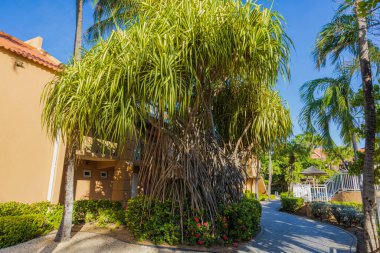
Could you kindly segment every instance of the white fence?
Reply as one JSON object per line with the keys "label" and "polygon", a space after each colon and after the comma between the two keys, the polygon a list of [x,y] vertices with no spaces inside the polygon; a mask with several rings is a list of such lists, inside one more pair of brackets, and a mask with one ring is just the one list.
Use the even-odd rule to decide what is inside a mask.
{"label": "white fence", "polygon": [[350,176],[347,172],[343,172],[338,174],[333,175],[330,179],[325,182],[325,184],[314,185],[308,184],[295,184],[293,187],[293,195],[296,197],[302,197],[306,202],[321,201],[326,202],[331,200],[332,197],[339,191],[360,191],[361,185],[361,178],[358,176]]}

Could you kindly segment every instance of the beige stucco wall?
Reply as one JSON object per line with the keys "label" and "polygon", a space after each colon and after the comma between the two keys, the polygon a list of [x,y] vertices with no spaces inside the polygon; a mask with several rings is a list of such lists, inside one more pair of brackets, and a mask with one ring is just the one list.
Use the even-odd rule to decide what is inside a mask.
{"label": "beige stucco wall", "polygon": [[[256,178],[248,178],[246,182],[245,189],[246,190],[251,192],[254,193],[256,192],[255,185]],[[258,181],[258,188],[259,194],[265,194],[266,192],[266,187],[262,178],[260,177]]]}
{"label": "beige stucco wall", "polygon": [[[91,199],[95,200],[100,199],[105,199],[112,200],[112,195],[113,183],[115,162],[110,162],[88,161],[82,160],[79,165],[75,172],[74,191],[75,189],[75,200],[84,199]],[[83,176],[84,169],[91,171],[91,178],[87,178]],[[101,179],[100,174],[102,171],[108,172],[107,179]]]}
{"label": "beige stucco wall", "polygon": [[[47,201],[48,188],[53,151],[53,144],[47,137],[45,132],[41,126],[41,109],[40,98],[44,85],[54,78],[54,72],[33,62],[0,48],[0,144],[0,176],[1,180],[0,187],[0,202],[13,201],[26,202]],[[23,60],[24,64],[23,67],[15,67],[15,59]],[[60,147],[59,152],[61,158],[65,149]],[[57,164],[57,168],[61,167],[63,160],[60,159]],[[60,176],[58,172],[54,181],[60,181]],[[52,198],[57,200],[57,191]]]}

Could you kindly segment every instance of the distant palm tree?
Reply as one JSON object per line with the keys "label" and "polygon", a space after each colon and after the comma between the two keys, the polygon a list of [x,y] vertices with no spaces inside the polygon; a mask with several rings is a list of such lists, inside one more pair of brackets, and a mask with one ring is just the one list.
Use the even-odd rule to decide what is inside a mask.
{"label": "distant palm tree", "polygon": [[351,75],[343,70],[337,78],[321,78],[309,81],[302,85],[300,89],[301,99],[304,105],[300,113],[299,120],[300,125],[303,126],[305,131],[313,133],[317,132],[320,133],[325,143],[330,147],[335,146],[334,142],[331,136],[330,129],[332,123],[337,124],[340,130],[340,135],[344,142],[347,144],[351,143],[356,157],[356,154],[358,150],[357,141],[358,138],[355,129],[360,126],[356,119],[359,110],[352,105],[352,100],[354,96],[354,92],[351,88]]}
{"label": "distant palm tree", "polygon": [[93,0],[94,4],[95,4],[93,16],[94,20],[94,24],[86,31],[86,37],[90,42],[95,41],[100,38],[104,36],[109,35],[111,31],[119,27],[123,29],[128,27],[131,23],[129,22],[136,16],[140,6],[141,0]]}
{"label": "distant palm tree", "polygon": [[[71,238],[72,216],[73,212],[74,192],[74,173],[76,161],[76,151],[78,147],[78,142],[76,141],[78,133],[74,128],[71,136],[66,144],[65,158],[64,162],[65,180],[65,189],[64,210],[61,222],[57,233],[55,239],[58,242],[67,240]],[[83,13],[83,4],[84,0],[76,0],[76,27],[74,45],[74,58],[77,62],[81,59],[82,37],[82,29],[83,23],[82,19]],[[55,122],[59,124],[61,123]]]}

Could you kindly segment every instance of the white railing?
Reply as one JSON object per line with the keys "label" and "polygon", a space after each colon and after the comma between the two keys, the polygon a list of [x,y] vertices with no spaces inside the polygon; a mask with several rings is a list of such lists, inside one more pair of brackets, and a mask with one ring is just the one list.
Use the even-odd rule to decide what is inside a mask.
{"label": "white railing", "polygon": [[321,201],[325,202],[330,201],[333,196],[339,191],[360,191],[361,187],[361,176],[352,176],[345,172],[334,175],[322,185],[298,184],[294,185],[293,189],[293,193],[295,197],[300,197],[304,198],[308,202],[317,201]]}

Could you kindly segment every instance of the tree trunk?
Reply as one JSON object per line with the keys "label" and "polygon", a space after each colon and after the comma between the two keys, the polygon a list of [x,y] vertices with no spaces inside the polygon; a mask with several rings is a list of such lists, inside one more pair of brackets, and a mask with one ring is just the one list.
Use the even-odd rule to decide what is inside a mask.
{"label": "tree trunk", "polygon": [[352,142],[354,154],[354,159],[356,162],[357,158],[358,147],[357,140],[356,135],[357,134],[353,133],[351,139],[352,137]]}
{"label": "tree trunk", "polygon": [[288,192],[288,197],[290,197],[293,193],[293,164],[291,164],[290,167],[290,178]]}
{"label": "tree trunk", "polygon": [[260,158],[256,157],[256,172],[255,185],[255,189],[256,199],[259,200],[259,188],[258,186],[260,174],[260,164],[259,159]]}
{"label": "tree trunk", "polygon": [[58,231],[56,235],[55,240],[57,242],[68,240],[71,238],[72,218],[73,209],[74,193],[74,179],[75,157],[75,147],[67,147],[66,150],[64,166],[64,171],[66,171],[65,193],[64,208],[62,219]]}
{"label": "tree trunk", "polygon": [[267,191],[268,197],[268,201],[270,201],[271,190],[272,176],[272,172],[273,168],[272,167],[271,150],[269,150],[268,155],[268,184]]}
{"label": "tree trunk", "polygon": [[[65,156],[64,169],[66,172],[64,210],[60,226],[56,235],[55,241],[59,242],[71,239],[72,217],[73,212],[74,192],[74,175],[76,160],[75,162],[76,152],[76,146],[69,142],[66,148]],[[83,4],[83,0],[76,0],[76,27],[74,47],[74,57],[77,61],[81,59],[82,33],[82,26]]]}
{"label": "tree trunk", "polygon": [[76,30],[75,34],[74,51],[74,57],[76,60],[80,60],[81,58],[82,37],[82,22],[83,4],[83,0],[76,0]]}
{"label": "tree trunk", "polygon": [[364,97],[365,99],[364,103],[365,121],[365,154],[363,170],[363,201],[364,223],[364,247],[363,251],[368,252],[373,252],[378,251],[379,247],[376,225],[376,207],[375,198],[374,175],[374,161],[375,139],[376,125],[375,118],[375,104],[374,99],[371,68],[369,54],[367,35],[367,27],[366,18],[358,15],[358,7],[363,0],[355,0],[355,8],[358,25],[358,39],[359,59],[361,70]]}

